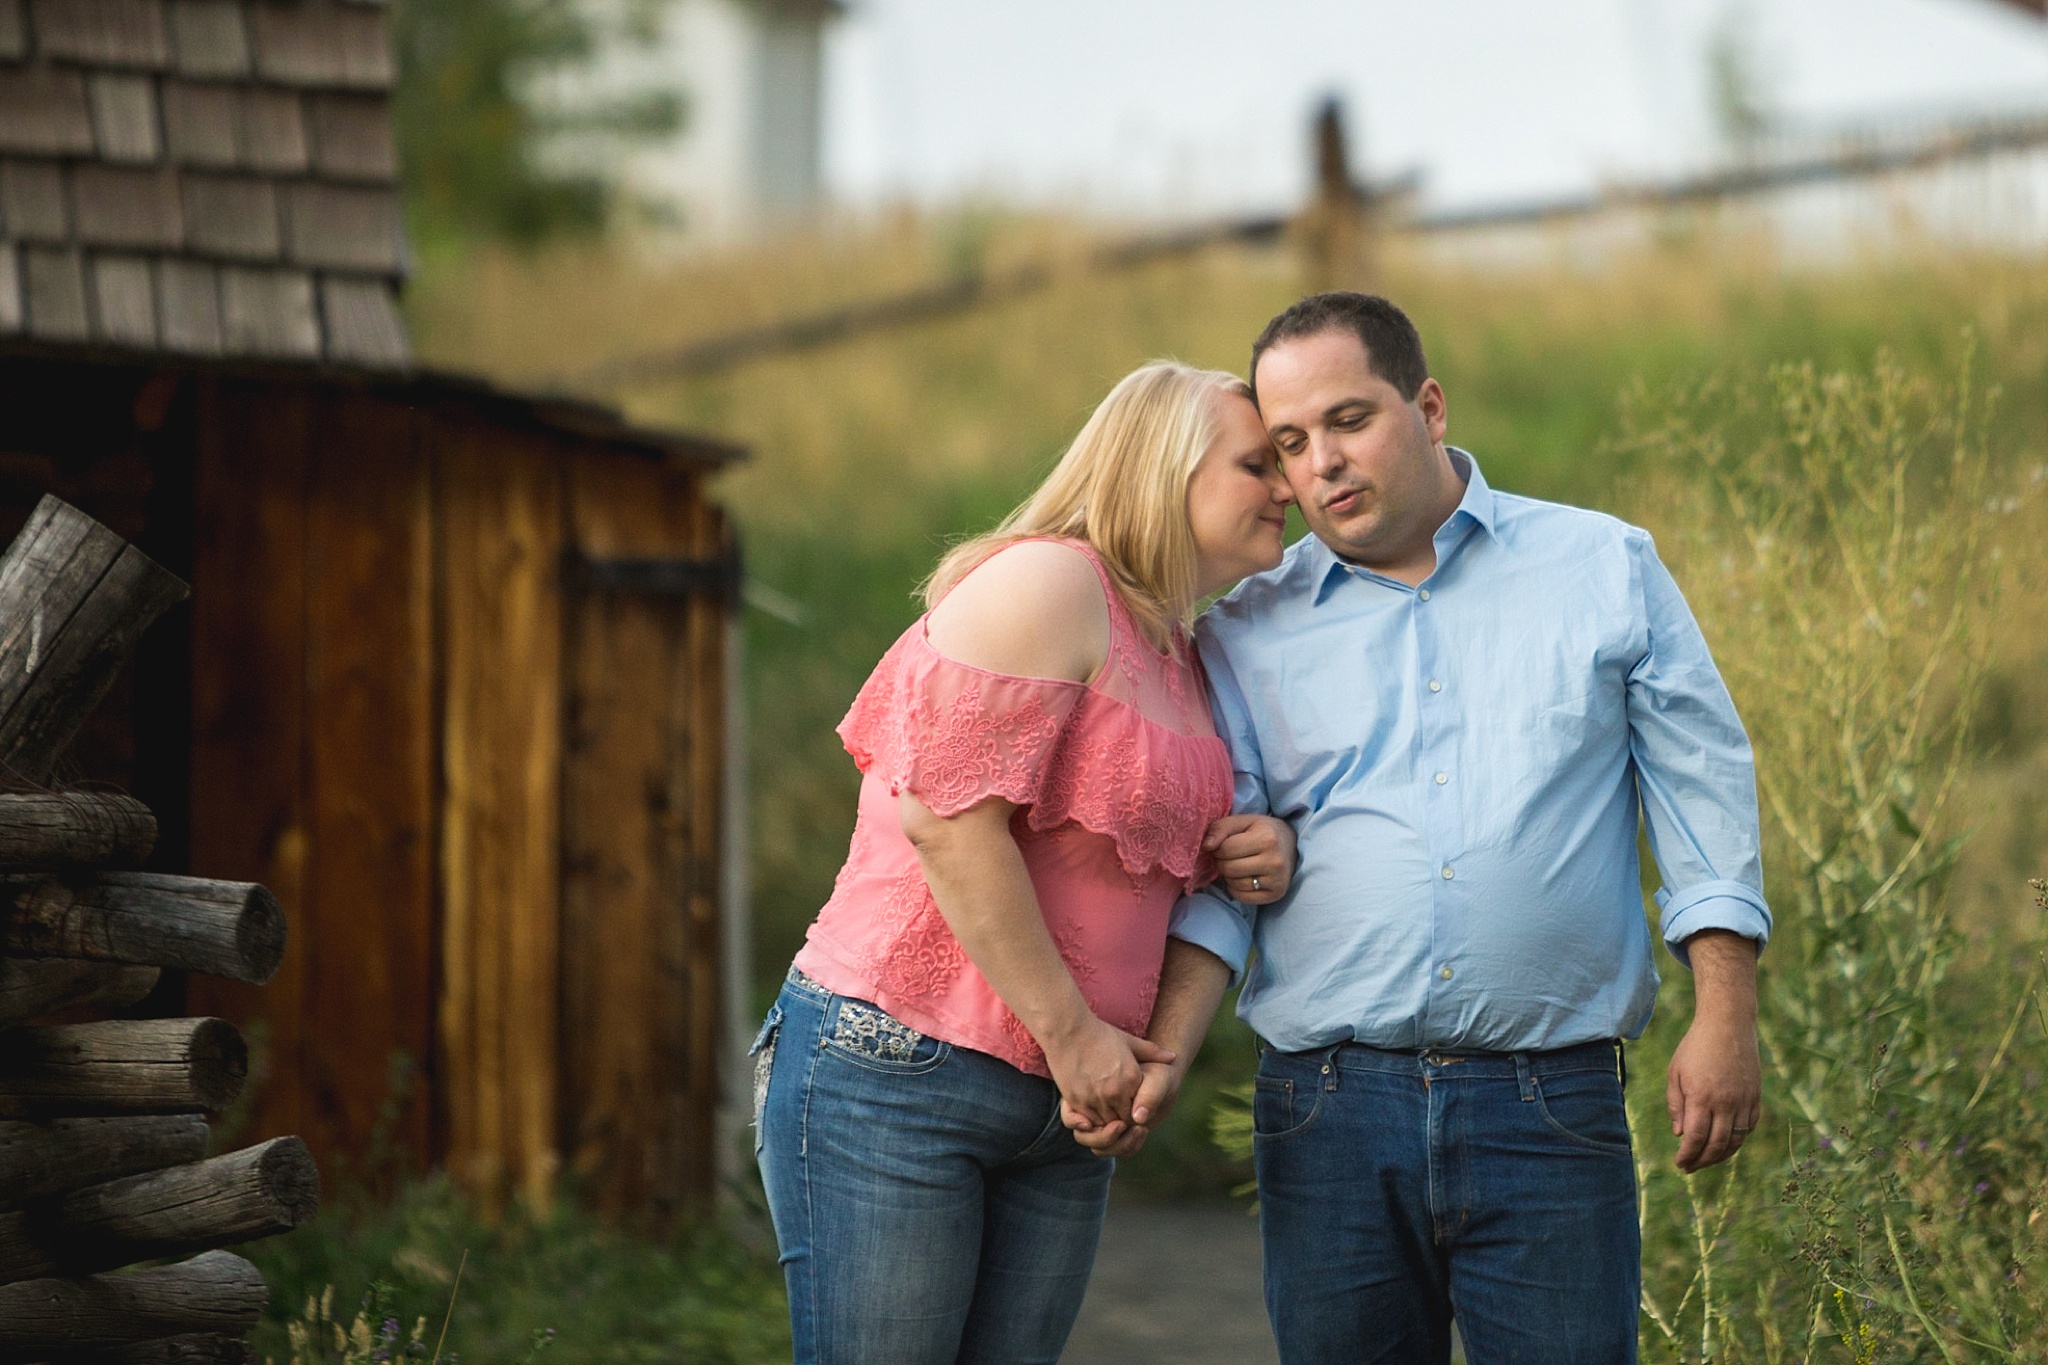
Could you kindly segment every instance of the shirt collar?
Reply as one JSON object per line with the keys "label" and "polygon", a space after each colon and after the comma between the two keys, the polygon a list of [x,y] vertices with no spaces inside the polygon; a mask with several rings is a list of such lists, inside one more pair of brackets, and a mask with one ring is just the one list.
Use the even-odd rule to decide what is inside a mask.
{"label": "shirt collar", "polygon": [[[1433,536],[1440,564],[1474,526],[1495,537],[1495,497],[1476,460],[1467,452],[1457,447],[1446,447],[1455,471],[1467,482],[1461,501]],[[1319,603],[1326,598],[1336,577],[1352,566],[1311,533],[1305,547],[1313,570],[1311,580],[1315,584],[1313,601]]]}

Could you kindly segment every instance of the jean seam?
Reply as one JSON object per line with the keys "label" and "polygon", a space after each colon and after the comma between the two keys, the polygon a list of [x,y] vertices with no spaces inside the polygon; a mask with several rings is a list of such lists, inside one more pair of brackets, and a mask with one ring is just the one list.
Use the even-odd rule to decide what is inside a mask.
{"label": "jean seam", "polygon": [[[805,1210],[805,1242],[808,1253],[805,1258],[804,1272],[809,1282],[806,1298],[810,1320],[808,1337],[814,1361],[819,1350],[819,1309],[820,1289],[817,1265],[819,1252],[808,1138],[811,1102],[815,1092],[818,1050],[812,1050],[804,1079],[803,1101],[798,1154],[802,1169]],[[823,1044],[824,1013],[819,1010],[817,1029],[820,1050]]]}

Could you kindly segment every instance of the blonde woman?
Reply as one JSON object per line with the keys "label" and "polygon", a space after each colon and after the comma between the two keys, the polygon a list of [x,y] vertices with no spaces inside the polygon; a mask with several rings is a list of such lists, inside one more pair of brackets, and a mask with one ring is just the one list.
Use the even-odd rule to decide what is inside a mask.
{"label": "blonde woman", "polygon": [[1232,376],[1155,362],[1126,377],[1102,402],[1043,485],[996,530],[947,554],[926,586],[927,611],[883,657],[838,730],[864,775],[850,854],[756,1042],[758,1153],[786,1272],[798,1365],[1056,1362],[1084,1295],[1113,1166],[1077,1142],[1068,1121],[1106,1151],[1132,1151],[1169,1105],[1209,1020],[1153,1020],[1172,907],[1185,890],[1220,876],[1249,904],[1282,894],[1294,864],[1291,832],[1267,817],[1231,817],[1232,772],[1184,626],[1198,600],[1240,578],[1278,565],[1289,493],[1247,388]]}

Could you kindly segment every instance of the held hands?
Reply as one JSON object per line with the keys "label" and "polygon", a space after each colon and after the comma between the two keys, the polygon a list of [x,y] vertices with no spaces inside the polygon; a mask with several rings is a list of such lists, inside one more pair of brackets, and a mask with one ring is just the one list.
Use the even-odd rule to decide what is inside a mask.
{"label": "held hands", "polygon": [[1132,1125],[1135,1109],[1144,1107],[1146,1073],[1155,1068],[1171,1068],[1177,1054],[1148,1040],[1124,1032],[1089,1013],[1071,1030],[1042,1041],[1047,1061],[1062,1098],[1062,1115],[1068,1126],[1100,1132],[1114,1129],[1119,1135]]}
{"label": "held hands", "polygon": [[1279,900],[1289,889],[1295,864],[1296,839],[1292,826],[1274,816],[1245,814],[1225,816],[1209,824],[1201,847],[1216,858],[1219,874],[1231,895],[1246,905],[1265,905]]}
{"label": "held hands", "polygon": [[1103,1157],[1123,1157],[1133,1155],[1143,1147],[1151,1130],[1166,1118],[1176,1103],[1185,1070],[1177,1063],[1143,1063],[1141,1067],[1142,1079],[1133,1103],[1130,1122],[1117,1121],[1103,1126],[1090,1125],[1071,1105],[1062,1102],[1062,1117],[1080,1145]]}

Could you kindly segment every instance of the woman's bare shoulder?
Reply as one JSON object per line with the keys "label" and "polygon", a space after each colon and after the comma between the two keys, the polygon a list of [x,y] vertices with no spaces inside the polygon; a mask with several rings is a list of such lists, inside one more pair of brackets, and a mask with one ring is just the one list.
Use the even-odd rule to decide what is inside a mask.
{"label": "woman's bare shoulder", "polygon": [[926,636],[935,650],[949,658],[980,668],[1016,676],[1085,682],[1100,670],[1109,646],[1109,617],[1102,583],[1091,560],[1075,547],[1055,541],[1033,540],[1007,545],[971,570],[928,615]]}

